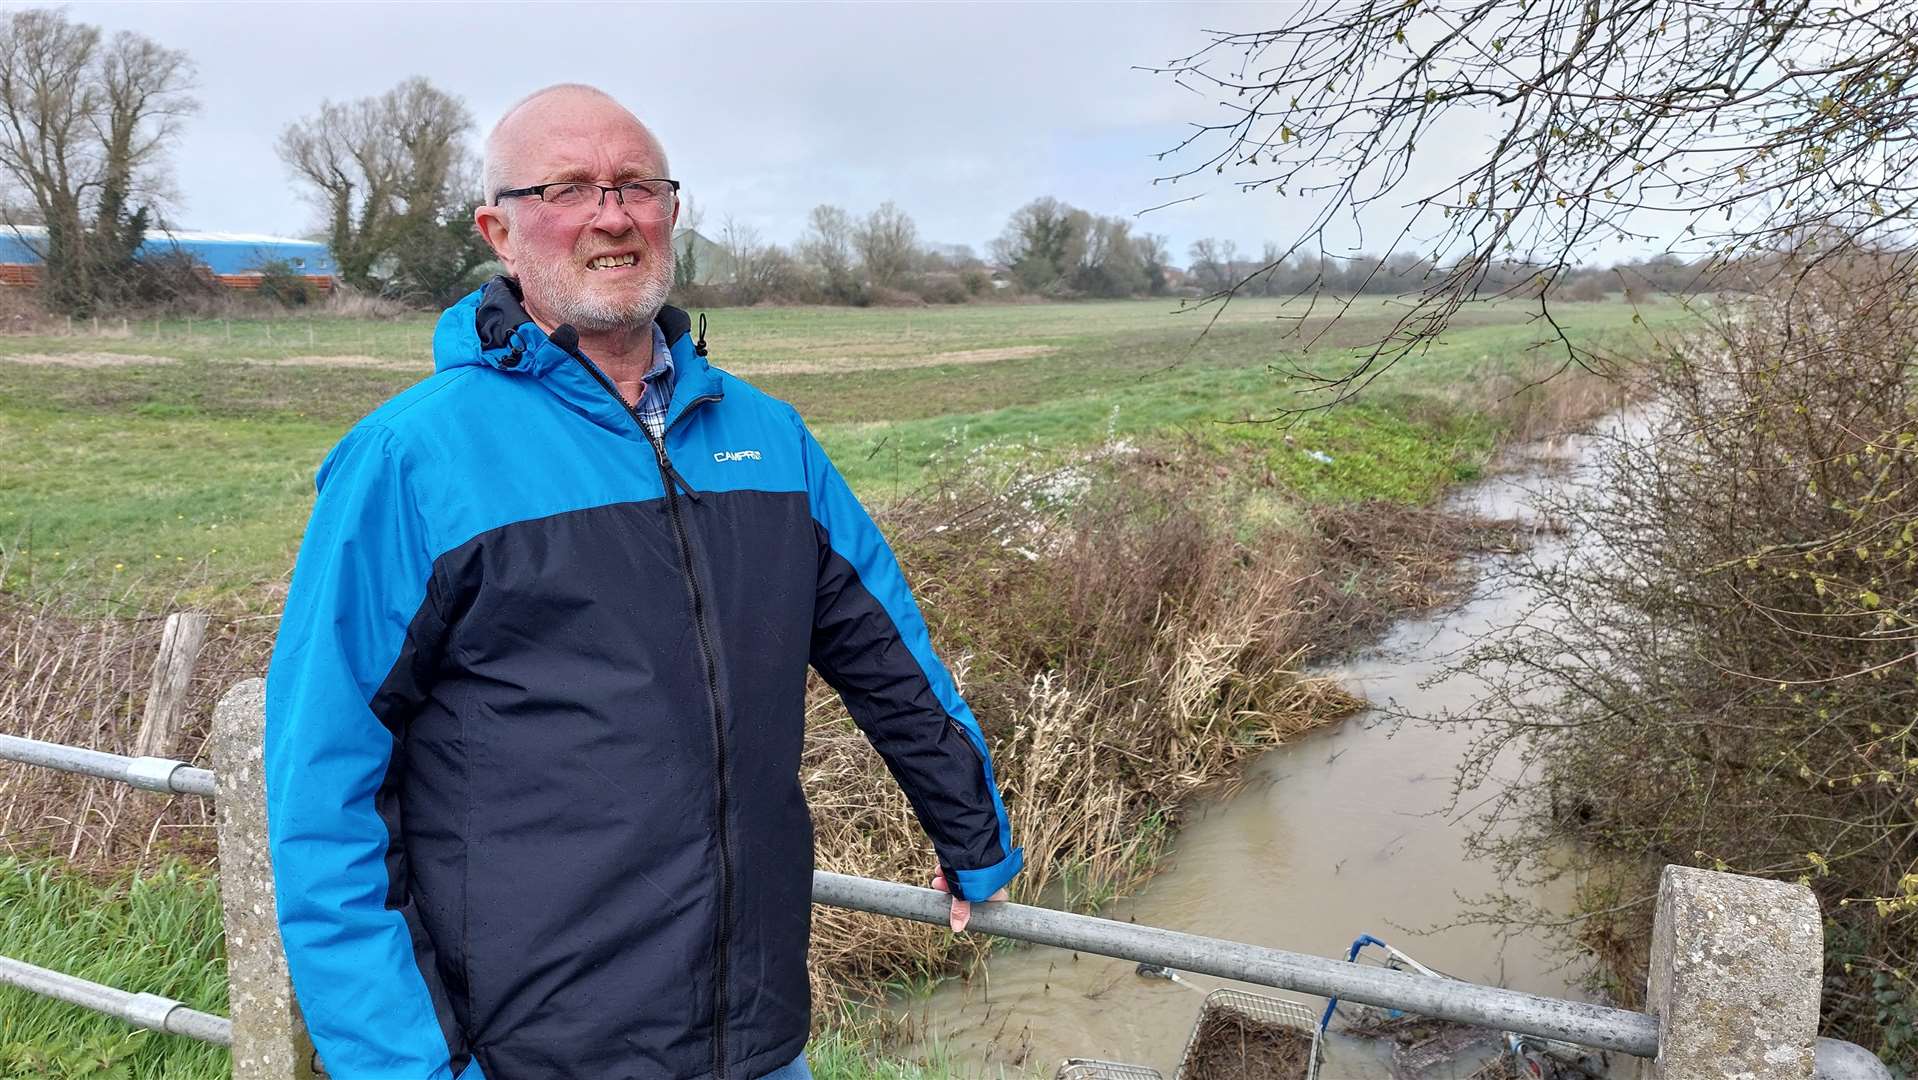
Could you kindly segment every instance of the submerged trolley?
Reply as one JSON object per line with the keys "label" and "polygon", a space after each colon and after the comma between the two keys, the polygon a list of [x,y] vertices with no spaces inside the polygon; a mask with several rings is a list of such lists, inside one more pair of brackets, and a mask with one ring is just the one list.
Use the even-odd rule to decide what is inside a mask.
{"label": "submerged trolley", "polygon": [[[1226,1017],[1274,1032],[1289,1034],[1305,1042],[1306,1054],[1299,1080],[1316,1080],[1320,1063],[1322,1029],[1310,1007],[1297,1000],[1222,988],[1206,992],[1168,968],[1142,963],[1138,968],[1139,975],[1167,980],[1204,994],[1203,1003],[1188,1036],[1174,1080],[1197,1080],[1196,1070],[1205,1062],[1206,1048],[1203,1040],[1209,1019]],[[1158,1070],[1146,1066],[1091,1058],[1066,1058],[1055,1074],[1055,1080],[1166,1080]],[[1295,1080],[1291,1077],[1277,1077],[1273,1080]]]}

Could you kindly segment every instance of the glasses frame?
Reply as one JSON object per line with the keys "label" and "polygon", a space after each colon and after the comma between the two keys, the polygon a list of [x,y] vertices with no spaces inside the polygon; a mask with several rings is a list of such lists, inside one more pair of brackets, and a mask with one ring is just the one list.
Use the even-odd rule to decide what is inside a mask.
{"label": "glasses frame", "polygon": [[[503,198],[531,196],[537,197],[544,203],[544,193],[547,188],[566,186],[584,186],[599,189],[599,200],[592,208],[595,214],[601,209],[608,193],[613,193],[618,205],[623,208],[627,206],[624,195],[626,189],[640,184],[664,182],[670,185],[670,192],[676,202],[681,186],[679,181],[663,177],[654,177],[626,181],[620,184],[611,186],[583,180],[562,180],[521,188],[503,189],[496,192],[493,205],[498,206]],[[554,209],[567,209],[562,206]]]}

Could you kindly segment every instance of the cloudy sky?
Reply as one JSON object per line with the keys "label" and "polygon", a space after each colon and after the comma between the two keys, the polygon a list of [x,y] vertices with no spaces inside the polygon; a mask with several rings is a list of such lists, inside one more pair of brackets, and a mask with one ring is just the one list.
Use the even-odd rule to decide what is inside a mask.
{"label": "cloudy sky", "polygon": [[[1259,4],[583,4],[467,3],[74,3],[65,8],[76,21],[143,33],[194,57],[201,111],[187,122],[172,159],[180,201],[170,214],[178,227],[299,234],[317,221],[272,148],[280,129],[322,103],[376,94],[417,73],[464,99],[483,131],[513,99],[557,80],[593,82],[625,101],[661,135],[690,199],[710,227],[729,214],[779,243],[795,240],[812,205],[830,201],[859,213],[890,198],[913,215],[925,240],[985,248],[1017,206],[1043,194],[1100,212],[1126,215],[1199,189],[1189,180],[1173,190],[1150,183],[1172,167],[1153,156],[1175,144],[1192,121],[1208,118],[1212,103],[1133,66],[1156,64],[1201,46],[1206,28],[1254,28],[1269,20],[1270,8]],[[1145,215],[1138,227],[1170,236],[1176,262],[1200,236],[1231,237],[1244,248],[1284,238],[1297,207],[1222,187],[1193,202]]]}
{"label": "cloudy sky", "polygon": [[[169,214],[177,227],[299,234],[318,220],[272,149],[279,130],[323,102],[379,94],[407,76],[422,75],[466,101],[483,133],[504,107],[530,90],[558,81],[593,82],[624,100],[660,134],[708,234],[729,214],[777,243],[795,240],[812,205],[827,201],[860,213],[890,198],[914,216],[926,241],[969,244],[982,253],[1016,207],[1043,194],[1106,214],[1127,214],[1202,191],[1204,197],[1143,216],[1135,227],[1168,235],[1175,263],[1200,236],[1231,238],[1242,251],[1294,238],[1306,207],[1268,193],[1240,194],[1215,177],[1153,187],[1180,159],[1154,160],[1198,121],[1217,119],[1216,103],[1138,68],[1190,53],[1207,41],[1206,29],[1253,29],[1272,21],[1266,4],[576,4],[466,3],[75,3],[66,8],[73,19],[143,33],[190,54],[197,63],[201,112],[187,122],[173,159],[180,202]],[[1370,237],[1383,239],[1392,222],[1367,221]],[[1359,242],[1349,227],[1333,237],[1337,248]],[[1444,162],[1423,162],[1435,179]]]}

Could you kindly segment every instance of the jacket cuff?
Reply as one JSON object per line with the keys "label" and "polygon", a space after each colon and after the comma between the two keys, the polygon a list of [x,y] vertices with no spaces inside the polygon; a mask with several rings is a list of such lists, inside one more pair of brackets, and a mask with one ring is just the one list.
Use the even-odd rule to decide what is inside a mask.
{"label": "jacket cuff", "polygon": [[959,898],[974,902],[985,901],[1014,877],[1023,866],[1023,848],[1015,848],[1008,857],[989,867],[969,870],[950,870],[947,877],[953,883]]}

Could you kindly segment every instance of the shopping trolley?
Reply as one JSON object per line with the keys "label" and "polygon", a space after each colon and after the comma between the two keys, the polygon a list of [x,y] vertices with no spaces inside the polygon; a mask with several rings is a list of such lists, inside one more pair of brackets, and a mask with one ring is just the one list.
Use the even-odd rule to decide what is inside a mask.
{"label": "shopping trolley", "polygon": [[[1202,1039],[1209,1019],[1223,1015],[1268,1028],[1295,1033],[1306,1041],[1308,1050],[1303,1070],[1297,1078],[1275,1076],[1272,1080],[1316,1080],[1321,1056],[1321,1030],[1311,1007],[1300,1001],[1224,988],[1205,991],[1169,968],[1141,962],[1136,972],[1142,976],[1163,979],[1203,994],[1202,1004],[1186,1041],[1174,1080],[1194,1080],[1194,1068],[1201,1063],[1204,1050]],[[1147,1066],[1089,1058],[1067,1058],[1055,1074],[1055,1080],[1164,1080],[1163,1074]]]}

